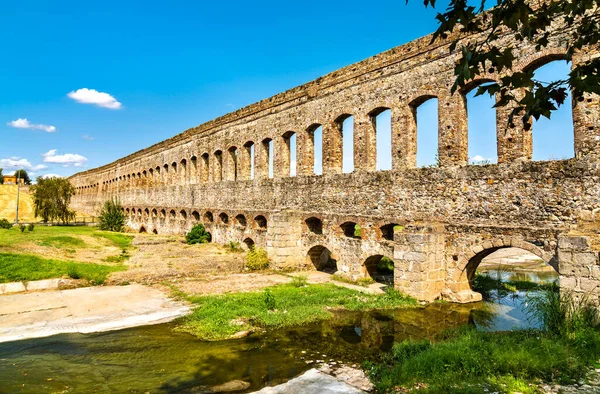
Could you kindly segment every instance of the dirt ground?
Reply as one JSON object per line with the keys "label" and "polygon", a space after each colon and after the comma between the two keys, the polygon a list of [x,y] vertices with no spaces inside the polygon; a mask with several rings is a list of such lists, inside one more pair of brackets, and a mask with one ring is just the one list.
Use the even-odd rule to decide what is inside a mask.
{"label": "dirt ground", "polygon": [[[221,245],[213,244],[190,245],[184,244],[184,237],[138,234],[133,242],[138,251],[132,252],[132,257],[125,263],[128,267],[127,271],[115,272],[109,278],[106,284],[124,284],[133,282],[152,285],[161,288],[173,287],[190,295],[207,294],[221,294],[231,292],[246,292],[255,291],[274,285],[291,282],[294,275],[305,275],[309,284],[332,282],[331,275],[323,272],[309,271],[284,274],[265,271],[258,273],[249,272],[244,269],[245,252],[231,252]],[[376,283],[367,288],[346,283],[334,282],[338,285],[366,292],[381,292],[381,285]]]}

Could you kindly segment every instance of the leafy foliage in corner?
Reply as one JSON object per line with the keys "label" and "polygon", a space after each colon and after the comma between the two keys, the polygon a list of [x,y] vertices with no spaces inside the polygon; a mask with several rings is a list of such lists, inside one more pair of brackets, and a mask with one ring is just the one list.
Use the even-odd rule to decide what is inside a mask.
{"label": "leafy foliage in corner", "polygon": [[99,217],[99,229],[103,230],[119,232],[123,231],[124,226],[125,222],[125,218],[120,201],[117,199],[106,200],[100,212]]}
{"label": "leafy foliage in corner", "polygon": [[12,227],[12,225],[7,219],[3,218],[4,219],[0,219],[0,229],[11,229]]}
{"label": "leafy foliage in corner", "polygon": [[[451,92],[463,89],[471,82],[489,72],[501,76],[497,82],[479,86],[477,95],[485,94],[498,95],[499,99],[495,107],[509,106],[512,110],[509,119],[512,127],[515,116],[520,116],[526,129],[531,126],[531,118],[547,117],[565,102],[568,90],[572,91],[576,103],[583,100],[586,93],[600,94],[600,57],[583,60],[579,56],[600,42],[600,8],[597,0],[579,0],[575,1],[551,0],[536,2],[528,0],[479,0],[477,7],[470,5],[468,0],[451,0],[445,12],[437,14],[439,25],[432,40],[454,38],[449,48],[451,52],[458,50],[462,54],[454,69],[456,79]],[[531,42],[540,52],[550,44],[551,30],[566,36],[562,41],[566,46],[564,60],[575,61],[568,79],[548,82],[535,80],[534,69],[516,72],[511,71],[516,59],[514,52],[519,43]],[[514,33],[513,45],[505,47],[496,43],[496,39],[508,33]],[[437,0],[423,0],[425,6],[435,7]],[[486,11],[486,5],[495,5],[492,9]],[[473,34],[470,39],[466,34]]]}
{"label": "leafy foliage in corner", "polygon": [[74,219],[75,215],[74,211],[69,209],[70,202],[75,190],[68,179],[54,177],[45,179],[39,176],[36,181],[36,185],[32,186],[32,194],[35,209],[34,213],[36,217],[41,217],[44,222],[53,221],[60,221],[65,224]]}
{"label": "leafy foliage in corner", "polygon": [[211,241],[211,235],[205,228],[202,224],[196,224],[186,235],[186,242],[189,244],[207,243]]}
{"label": "leafy foliage in corner", "polygon": [[246,257],[246,267],[250,270],[260,270],[268,268],[270,263],[267,253],[264,249],[260,248],[253,248],[248,251]]}

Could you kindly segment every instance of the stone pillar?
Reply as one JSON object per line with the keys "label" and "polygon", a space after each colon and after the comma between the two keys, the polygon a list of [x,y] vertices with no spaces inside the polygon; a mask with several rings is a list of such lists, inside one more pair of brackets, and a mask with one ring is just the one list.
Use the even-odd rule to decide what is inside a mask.
{"label": "stone pillar", "polygon": [[395,234],[394,265],[394,283],[397,290],[423,301],[430,302],[440,297],[444,287],[445,278],[444,259],[444,246],[445,238],[442,232],[434,232],[429,228],[410,228],[403,232]]}
{"label": "stone pillar", "polygon": [[296,158],[297,164],[296,171],[298,176],[309,176],[314,174],[314,130],[308,130],[296,134],[297,154]]}
{"label": "stone pillar", "polygon": [[256,179],[265,179],[269,177],[269,145],[270,139],[265,139],[260,143],[255,146],[255,157],[256,159],[255,176]]}
{"label": "stone pillar", "polygon": [[438,155],[441,166],[460,166],[468,164],[468,128],[467,105],[465,96],[457,92],[452,95],[438,98]]}
{"label": "stone pillar", "polygon": [[342,174],[342,168],[343,144],[342,125],[343,121],[334,121],[326,123],[322,126],[323,138],[323,175],[334,174]]}
{"label": "stone pillar", "polygon": [[354,171],[374,171],[376,167],[376,159],[377,155],[376,146],[375,118],[367,114],[360,114],[355,117],[353,141],[354,149]]}
{"label": "stone pillar", "polygon": [[[575,146],[575,156],[577,159],[593,161],[600,161],[600,96],[593,94],[585,94],[584,96],[573,100],[573,107],[574,136]],[[582,51],[575,54],[574,53],[572,67],[574,67],[590,60],[592,51]]]}
{"label": "stone pillar", "polygon": [[591,301],[600,302],[600,250],[593,250],[591,239],[585,236],[570,236],[564,235],[559,237],[558,248],[558,269],[560,276],[560,288],[578,295],[589,297]]}
{"label": "stone pillar", "polygon": [[273,264],[277,268],[295,268],[302,265],[305,260],[301,253],[297,240],[301,238],[302,234],[302,222],[301,218],[294,214],[289,212],[272,213],[268,220],[266,239],[266,250]]}
{"label": "stone pillar", "polygon": [[274,163],[273,170],[273,174],[274,178],[290,177],[290,168],[291,162],[290,157],[291,153],[290,144],[290,139],[293,133],[287,133],[282,136],[277,138],[273,142]]}
{"label": "stone pillar", "polygon": [[[532,157],[532,141],[531,124],[527,128],[523,123],[522,116],[518,115],[514,117],[512,123],[509,122],[509,117],[514,107],[514,104],[509,104],[505,106],[497,108],[496,113],[497,144],[498,154],[498,163],[509,163],[517,161],[530,161]],[[520,97],[524,92],[515,93],[515,97]]]}
{"label": "stone pillar", "polygon": [[417,124],[416,123],[416,108],[406,103],[401,103],[399,108],[393,109],[391,118],[392,150],[392,169],[397,171],[416,167]]}

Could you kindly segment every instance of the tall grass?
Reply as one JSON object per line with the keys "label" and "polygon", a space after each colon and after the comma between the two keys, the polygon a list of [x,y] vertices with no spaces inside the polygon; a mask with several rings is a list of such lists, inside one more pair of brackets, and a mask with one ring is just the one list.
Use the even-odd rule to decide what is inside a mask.
{"label": "tall grass", "polygon": [[588,296],[584,294],[578,295],[566,290],[561,291],[557,285],[553,285],[551,289],[529,297],[527,310],[529,318],[539,323],[548,332],[558,336],[572,336],[588,329],[596,329],[600,328],[600,313],[598,307],[593,304]]}

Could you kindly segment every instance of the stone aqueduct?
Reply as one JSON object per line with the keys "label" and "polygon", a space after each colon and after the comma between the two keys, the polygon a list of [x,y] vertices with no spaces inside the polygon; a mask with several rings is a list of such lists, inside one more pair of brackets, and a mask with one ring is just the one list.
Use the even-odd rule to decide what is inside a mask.
{"label": "stone aqueduct", "polygon": [[[597,229],[600,225],[600,97],[589,95],[573,105],[575,157],[569,160],[532,162],[532,133],[521,126],[508,124],[508,108],[497,109],[497,165],[468,166],[466,93],[480,84],[499,78],[493,73],[473,82],[469,89],[452,95],[453,68],[459,54],[448,52],[449,41],[430,43],[431,37],[424,37],[191,129],[162,142],[104,166],[76,174],[70,178],[77,191],[73,201],[77,210],[96,214],[103,201],[116,196],[123,203],[130,227],[151,233],[182,233],[201,221],[212,234],[215,243],[234,241],[265,247],[275,267],[320,269],[334,259],[341,274],[356,278],[368,275],[383,255],[394,260],[394,287],[425,301],[441,298],[462,302],[476,300],[478,295],[471,291],[470,278],[482,258],[501,247],[516,246],[531,252],[553,265],[561,273],[561,287],[600,295],[600,261]],[[438,101],[438,168],[416,167],[416,108],[434,96]],[[558,32],[551,37],[551,46],[539,53],[530,45],[519,46],[517,70],[534,68],[565,57],[564,39]],[[387,109],[391,110],[392,143],[392,170],[376,172],[376,115]],[[354,123],[354,172],[342,173],[342,122],[352,115]],[[322,130],[322,175],[313,174],[317,128]],[[290,177],[290,138],[296,136],[296,175]],[[597,50],[576,54],[573,64],[598,55]],[[510,34],[499,39],[501,45],[511,42]],[[355,223],[361,226],[360,234],[354,232]]]}

